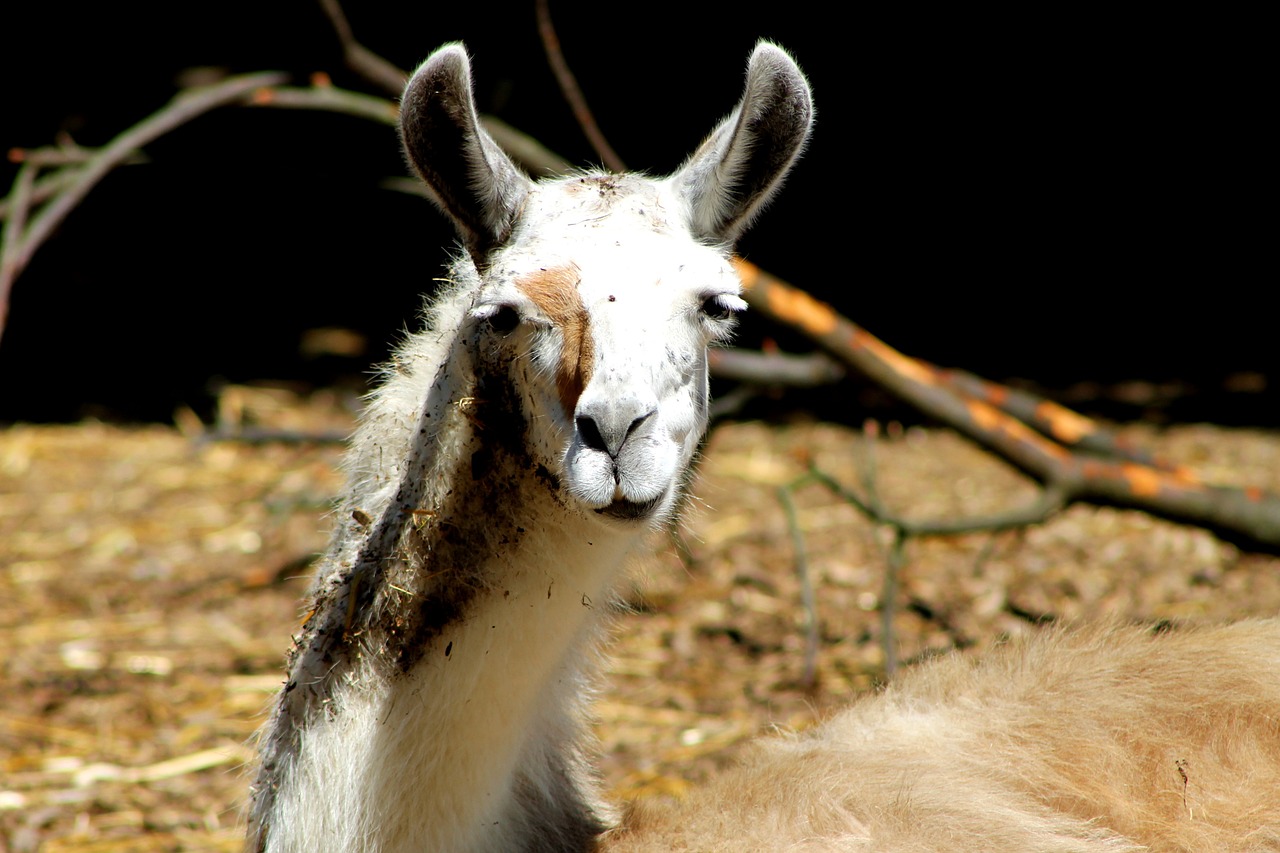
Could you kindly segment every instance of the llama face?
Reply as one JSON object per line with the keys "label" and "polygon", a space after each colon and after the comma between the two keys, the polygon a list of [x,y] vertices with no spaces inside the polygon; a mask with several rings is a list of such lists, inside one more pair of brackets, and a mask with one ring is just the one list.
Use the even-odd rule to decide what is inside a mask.
{"label": "llama face", "polygon": [[707,346],[730,336],[736,313],[744,309],[739,282],[720,251],[694,241],[683,218],[684,207],[666,184],[633,176],[579,176],[532,189],[508,246],[495,252],[472,316],[488,327],[487,338],[510,350],[509,362],[523,388],[527,440],[543,464],[559,478],[569,499],[586,511],[605,519],[655,522],[667,517],[707,422]]}
{"label": "llama face", "polygon": [[614,522],[660,521],[674,505],[683,474],[706,425],[706,346],[729,333],[733,314],[743,309],[737,281],[726,260],[729,247],[774,194],[806,143],[813,118],[808,84],[793,61],[778,47],[760,42],[749,60],[743,98],[676,173],[660,180],[634,175],[589,174],[536,183],[523,173],[482,129],[472,94],[469,59],[461,45],[445,45],[414,73],[401,102],[400,131],[408,158],[441,209],[453,219],[469,255],[459,266],[471,265],[481,280],[471,314],[484,353],[501,353],[506,362],[492,362],[521,397],[525,447],[551,488],[578,508]]}

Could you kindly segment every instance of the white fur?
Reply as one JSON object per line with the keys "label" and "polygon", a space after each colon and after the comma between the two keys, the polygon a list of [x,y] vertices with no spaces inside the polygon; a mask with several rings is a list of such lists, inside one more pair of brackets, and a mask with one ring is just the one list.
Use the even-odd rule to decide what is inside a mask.
{"label": "white fur", "polygon": [[443,851],[586,850],[614,816],[597,795],[584,708],[600,634],[625,558],[646,533],[670,520],[707,421],[707,346],[729,334],[741,287],[728,262],[729,244],[779,184],[807,138],[811,117],[807,84],[789,57],[769,44],[756,48],[740,110],[759,120],[746,125],[732,118],[670,179],[588,173],[536,184],[517,170],[478,127],[464,49],[454,44],[440,49],[413,75],[401,105],[401,131],[410,162],[457,226],[468,252],[450,268],[451,284],[428,309],[427,327],[402,345],[372,398],[348,458],[350,481],[329,552],[319,567],[307,620],[291,654],[289,680],[260,739],[262,759],[251,808],[248,850],[274,853]]}

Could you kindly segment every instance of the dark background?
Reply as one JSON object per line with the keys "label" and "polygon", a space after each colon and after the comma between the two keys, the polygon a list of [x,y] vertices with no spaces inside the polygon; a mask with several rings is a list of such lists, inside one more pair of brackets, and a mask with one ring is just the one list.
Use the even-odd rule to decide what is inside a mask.
{"label": "dark background", "polygon": [[[789,47],[811,77],[819,116],[813,144],[781,195],[739,247],[750,260],[833,303],[846,315],[910,354],[1002,379],[1024,377],[1088,410],[1116,416],[1280,424],[1275,322],[1274,242],[1272,87],[1265,84],[1256,21],[1051,9],[998,15],[792,3],[756,15],[736,4],[715,15],[694,3],[551,3],[562,45],[607,137],[629,166],[661,174],[674,168],[739,97],[745,58],[759,36]],[[119,169],[98,186],[16,282],[0,352],[0,420],[160,419],[186,404],[206,416],[220,383],[278,379],[314,386],[361,376],[407,325],[447,258],[453,233],[427,202],[378,187],[383,178],[406,174],[393,130],[351,117],[289,111],[226,109],[205,116],[146,148],[149,164]],[[55,7],[5,12],[3,148],[46,146],[63,130],[83,145],[100,145],[169,101],[184,68],[330,73],[338,86],[377,91],[343,67],[336,39],[318,6],[308,0]],[[472,51],[479,104],[580,164],[594,159],[548,71],[531,4],[350,4],[357,39],[406,70],[444,41],[464,39]],[[370,343],[357,357],[308,357],[299,349],[304,331],[319,327],[354,328]],[[797,351],[804,341],[755,320],[742,332],[745,345],[770,337]],[[819,405],[828,395],[788,397],[793,405]],[[1137,405],[1108,408],[1127,388]],[[8,187],[16,168],[6,162],[0,175]]]}

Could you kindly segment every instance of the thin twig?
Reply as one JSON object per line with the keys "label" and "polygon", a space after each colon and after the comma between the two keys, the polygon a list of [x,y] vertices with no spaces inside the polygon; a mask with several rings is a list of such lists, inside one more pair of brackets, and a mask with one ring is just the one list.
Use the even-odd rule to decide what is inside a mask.
{"label": "thin twig", "polygon": [[249,105],[257,107],[318,110],[356,116],[394,127],[398,121],[398,105],[391,100],[335,87],[322,85],[309,87],[289,87],[277,86],[262,90]]}
{"label": "thin twig", "polygon": [[563,95],[568,102],[582,130],[604,166],[614,172],[624,172],[627,166],[611,147],[598,126],[583,94],[564,56],[550,16],[548,0],[537,0],[535,4],[539,33],[550,64]]}
{"label": "thin twig", "polygon": [[792,387],[813,387],[837,382],[845,377],[846,371],[840,363],[821,352],[799,355],[775,351],[765,352],[734,348],[714,348],[708,351],[708,362],[712,375],[721,378],[766,385],[784,385]]}
{"label": "thin twig", "polygon": [[[27,208],[41,203],[64,189],[76,180],[75,170],[60,170],[52,174],[41,178],[35,181],[29,199],[22,209],[25,218]],[[15,183],[10,195],[0,200],[0,221],[8,221],[15,208],[15,196],[17,187]]]}
{"label": "thin twig", "polygon": [[[127,160],[146,144],[214,108],[248,98],[254,91],[281,83],[286,79],[283,73],[269,72],[232,77],[215,85],[187,90],[178,95],[159,111],[116,137],[105,147],[97,151],[81,166],[77,166],[76,179],[48,202],[32,220],[24,232],[14,229],[12,254],[6,253],[0,277],[0,293],[7,293],[12,280],[26,267],[34,253],[96,184],[114,168]],[[13,224],[12,216],[6,231],[7,236]]]}
{"label": "thin twig", "polygon": [[981,575],[985,569],[987,563],[996,550],[1000,535],[1004,531],[993,530],[987,536],[974,560],[973,573],[976,576]]}
{"label": "thin twig", "polygon": [[[881,628],[881,646],[886,679],[891,680],[896,672],[897,662],[897,649],[894,617],[897,609],[896,604],[900,573],[905,563],[905,541],[908,535],[901,524],[889,519],[878,489],[877,449],[880,427],[877,421],[869,419],[863,425],[864,440],[863,444],[864,458],[861,473],[862,486],[865,497],[865,511],[875,520],[892,527],[893,539],[885,564],[880,600]],[[810,475],[815,476],[818,472],[815,465],[810,462]]]}
{"label": "thin twig", "polygon": [[[385,125],[396,126],[398,119],[398,105],[392,100],[327,85],[318,85],[310,87],[272,87],[261,91],[250,106],[327,111],[368,119]],[[484,129],[510,156],[535,175],[553,176],[566,173],[571,168],[566,160],[534,139],[498,119],[488,115],[480,117]],[[420,181],[412,178],[416,194],[425,195]]]}
{"label": "thin twig", "polygon": [[[345,114],[395,126],[399,107],[391,100],[325,85],[306,87],[279,86],[286,76],[270,72],[229,78],[215,85],[182,91],[164,108],[123,133],[102,149],[69,149],[65,147],[11,152],[11,158],[24,161],[12,190],[0,204],[0,215],[6,223],[0,251],[0,332],[2,336],[11,287],[39,247],[104,176],[118,166],[142,161],[141,147],[213,108],[240,101],[253,106],[318,110]],[[486,117],[485,128],[519,161],[536,173],[549,174],[568,171],[565,160],[503,122]],[[38,165],[60,164],[58,171],[35,182]],[[28,214],[35,205],[48,201],[28,225]]]}
{"label": "thin twig", "polygon": [[897,648],[895,618],[897,611],[898,582],[901,570],[905,564],[905,550],[907,534],[902,528],[896,528],[893,533],[893,540],[891,545],[886,570],[883,577],[880,606],[881,626],[881,641],[885,674],[886,680],[892,680],[897,670]]}
{"label": "thin twig", "polygon": [[[51,173],[38,178],[33,187],[28,206],[33,207],[43,203],[76,182],[78,178],[77,170],[73,168],[60,168]],[[12,208],[12,199],[8,197],[0,199],[0,222],[9,218]],[[124,166],[144,164],[149,161],[139,151],[137,156],[127,158],[118,165]],[[81,149],[90,153],[93,149]],[[21,162],[30,162],[25,157]],[[38,161],[36,165],[44,165]]]}
{"label": "thin twig", "polygon": [[91,159],[96,154],[96,150],[72,145],[56,145],[33,149],[11,149],[8,158],[12,161],[30,164],[40,167],[53,167],[83,163]]}
{"label": "thin twig", "polygon": [[[897,669],[896,615],[900,576],[906,561],[906,548],[909,538],[925,536],[947,536],[979,532],[995,533],[1012,528],[1021,528],[1046,521],[1064,507],[1067,501],[1060,490],[1049,488],[1042,491],[1035,501],[1027,506],[1003,513],[959,519],[913,520],[901,517],[888,510],[881,501],[876,482],[876,443],[880,429],[875,421],[868,420],[864,425],[864,462],[861,475],[863,496],[849,489],[821,469],[811,460],[805,477],[786,488],[793,489],[808,482],[819,483],[848,503],[872,523],[889,529],[893,535],[888,550],[880,597],[881,642],[886,679],[892,679]],[[780,488],[779,493],[788,516],[796,553],[803,553],[803,544],[789,504],[790,499]]]}
{"label": "thin twig", "polygon": [[[395,97],[400,97],[409,74],[389,61],[373,52],[357,41],[338,0],[319,0],[319,4],[332,25],[342,47],[345,61],[351,69]],[[484,128],[500,147],[536,176],[564,175],[570,168],[568,161],[551,151],[534,138],[492,116],[481,116]],[[282,103],[278,105],[322,109],[326,108],[325,102],[311,103],[304,98],[297,96],[294,103]],[[382,120],[381,115],[371,115],[377,120]]]}
{"label": "thin twig", "polygon": [[231,442],[250,445],[280,444],[293,445],[344,445],[349,442],[351,435],[350,430],[335,430],[305,431],[255,426],[219,425],[212,429],[201,432],[197,438],[197,443],[213,442]]}
{"label": "thin twig", "polygon": [[568,160],[548,148],[536,139],[493,116],[485,114],[481,116],[481,122],[484,129],[503,150],[535,176],[555,176],[567,174],[572,167]]}
{"label": "thin twig", "polygon": [[19,246],[33,194],[37,165],[27,162],[21,166],[15,180],[11,198],[11,215],[6,224],[0,242],[0,336],[2,336],[6,323],[9,299],[12,284],[21,268],[19,264]]}
{"label": "thin twig", "polygon": [[404,89],[408,74],[393,63],[367,49],[356,39],[338,0],[319,0],[321,8],[332,25],[342,47],[345,60],[349,68],[397,98]]}
{"label": "thin twig", "polygon": [[1026,505],[1003,513],[954,519],[917,520],[904,518],[875,505],[849,489],[825,472],[811,465],[809,475],[853,507],[871,521],[888,526],[909,536],[950,536],[981,532],[994,532],[1025,527],[1047,521],[1064,508],[1068,502],[1064,492],[1054,489],[1042,489],[1034,501]]}
{"label": "thin twig", "polygon": [[776,494],[786,516],[793,547],[795,570],[800,583],[802,606],[805,616],[805,653],[801,683],[805,690],[811,690],[816,683],[816,670],[820,636],[813,585],[810,576],[804,538],[799,526],[798,514],[790,491],[796,484],[777,487]]}
{"label": "thin twig", "polygon": [[880,430],[879,422],[869,418],[863,425],[863,464],[861,468],[863,492],[866,496],[866,511],[878,518],[883,518],[886,514],[877,488],[877,447]]}

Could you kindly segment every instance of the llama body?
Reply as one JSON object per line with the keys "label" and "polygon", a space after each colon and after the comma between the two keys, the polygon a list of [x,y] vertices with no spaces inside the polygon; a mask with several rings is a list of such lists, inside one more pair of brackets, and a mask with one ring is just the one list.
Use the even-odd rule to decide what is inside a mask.
{"label": "llama body", "polygon": [[428,327],[402,346],[373,399],[348,457],[350,480],[338,527],[313,587],[311,612],[291,655],[289,678],[261,740],[262,759],[250,815],[250,851],[567,851],[588,849],[612,818],[592,777],[583,708],[605,615],[628,552],[672,514],[707,422],[707,346],[728,335],[743,304],[728,255],[732,243],[778,186],[807,139],[812,114],[807,83],[788,56],[771,45],[758,46],[750,62],[744,99],[681,169],[666,179],[592,173],[537,184],[525,177],[478,127],[466,53],[457,45],[441,48],[415,73],[402,100],[401,133],[410,161],[458,229],[468,251],[450,270],[451,284],[429,310]]}
{"label": "llama body", "polygon": [[1259,853],[1280,850],[1280,620],[1153,633],[1133,627],[1096,626],[1068,631],[1047,630],[1036,638],[1009,645],[977,663],[957,654],[917,666],[882,694],[866,698],[809,733],[760,741],[742,764],[677,804],[642,805],[602,847],[614,853],[672,851],[838,851],[842,853],[1131,853]]}

